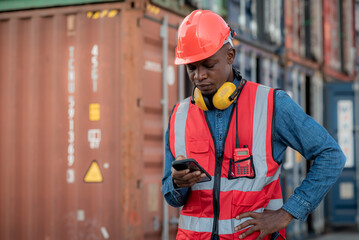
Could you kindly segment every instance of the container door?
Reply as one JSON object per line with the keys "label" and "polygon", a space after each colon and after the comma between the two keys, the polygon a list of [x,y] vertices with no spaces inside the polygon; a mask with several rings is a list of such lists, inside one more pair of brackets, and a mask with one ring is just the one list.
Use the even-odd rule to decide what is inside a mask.
{"label": "container door", "polygon": [[133,52],[141,46],[138,35],[137,18],[142,16],[142,11],[133,4],[133,8],[128,8],[125,2],[105,5],[90,5],[23,11],[17,11],[0,14],[0,105],[5,114],[0,121],[0,164],[0,180],[2,184],[0,188],[0,210],[2,217],[0,221],[0,240],[19,239],[66,240],[83,239],[142,239],[142,192],[140,182],[142,175],[138,170],[141,166],[142,156],[139,150],[142,143],[140,128],[139,109],[137,105],[138,89],[141,84],[136,65],[140,56]]}
{"label": "container door", "polygon": [[357,208],[356,177],[355,178],[356,171],[355,170],[356,164],[355,158],[354,117],[354,111],[355,107],[353,85],[350,83],[329,83],[326,87],[326,91],[325,100],[327,104],[326,115],[327,128],[330,133],[338,142],[347,158],[344,170],[339,178],[326,198],[327,212],[327,217],[330,226],[350,225],[355,224]]}
{"label": "container door", "polygon": [[[182,18],[161,8],[151,5],[146,8],[146,13],[141,22],[142,41],[143,51],[142,68],[141,72],[143,80],[141,106],[142,110],[144,135],[143,152],[144,169],[143,178],[144,197],[142,201],[144,208],[143,212],[144,230],[144,239],[149,240],[154,240],[161,239],[161,233],[164,239],[175,239],[179,212],[179,208],[174,208],[165,203],[161,190],[161,180],[163,176],[163,107],[162,103],[167,100],[168,106],[168,114],[170,114],[174,104],[178,102],[179,98],[178,81],[178,74],[176,66],[174,64],[177,27]],[[163,92],[163,63],[166,56],[167,58],[167,75],[168,99],[164,99]],[[162,37],[166,31],[168,44],[167,57],[165,54]],[[164,22],[166,16],[168,23],[166,28]],[[165,125],[167,128],[168,121],[166,117]]]}

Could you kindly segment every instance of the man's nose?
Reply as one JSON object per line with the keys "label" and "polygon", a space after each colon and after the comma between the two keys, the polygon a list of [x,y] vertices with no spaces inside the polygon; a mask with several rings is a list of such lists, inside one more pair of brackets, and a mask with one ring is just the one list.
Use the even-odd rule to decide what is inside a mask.
{"label": "man's nose", "polygon": [[198,67],[195,72],[195,80],[199,81],[203,81],[202,80],[207,78],[207,74],[204,68],[200,67]]}

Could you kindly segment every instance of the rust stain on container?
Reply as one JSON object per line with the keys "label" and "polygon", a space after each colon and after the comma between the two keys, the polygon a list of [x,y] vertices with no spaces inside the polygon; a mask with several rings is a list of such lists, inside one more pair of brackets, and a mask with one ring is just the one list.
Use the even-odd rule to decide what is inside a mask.
{"label": "rust stain on container", "polygon": [[[161,92],[162,50],[159,23],[144,17],[145,6],[141,6],[141,1],[133,1],[134,5],[127,2],[2,13],[0,19],[0,105],[3,114],[0,120],[0,155],[1,159],[0,178],[1,183],[0,213],[0,239],[8,240],[25,239],[79,239],[83,237],[95,239],[160,239],[162,226],[162,197],[160,188],[162,175],[162,117]],[[97,161],[104,182],[85,183],[83,179],[93,160]],[[177,69],[175,67],[173,85],[169,86],[169,107],[178,101]],[[169,65],[173,66],[176,28],[169,28]],[[181,18],[162,9],[155,17],[160,20],[166,13],[172,26],[177,26]],[[170,219],[178,216],[178,210],[170,208]],[[170,228],[172,240],[176,231],[176,224]],[[98,19],[88,13],[99,13]]]}

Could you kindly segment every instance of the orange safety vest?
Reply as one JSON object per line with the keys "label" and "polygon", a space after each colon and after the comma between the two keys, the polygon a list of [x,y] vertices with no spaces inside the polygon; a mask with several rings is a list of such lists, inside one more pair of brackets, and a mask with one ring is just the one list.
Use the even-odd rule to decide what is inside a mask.
{"label": "orange safety vest", "polygon": [[[241,213],[249,211],[260,212],[279,209],[283,204],[280,182],[280,166],[272,157],[272,143],[274,96],[274,90],[265,86],[250,82],[247,82],[238,98],[238,104],[233,109],[225,140],[223,156],[217,156],[215,142],[205,113],[195,105],[190,103],[190,97],[184,100],[175,106],[170,119],[169,140],[170,148],[174,157],[181,155],[195,159],[212,177],[211,181],[198,183],[192,186],[187,201],[181,211],[177,239],[212,239],[217,235],[222,239],[238,239],[239,234],[245,231],[234,232],[234,227],[249,219],[236,220],[235,217]],[[240,148],[247,147],[250,157],[244,160],[248,165],[251,175],[241,169],[234,157],[234,153],[236,146],[236,118],[238,122],[238,135]],[[260,232],[256,232],[245,239],[256,239]],[[235,109],[238,106],[238,117]],[[284,237],[284,230],[280,232]],[[271,239],[268,235],[265,239]]]}

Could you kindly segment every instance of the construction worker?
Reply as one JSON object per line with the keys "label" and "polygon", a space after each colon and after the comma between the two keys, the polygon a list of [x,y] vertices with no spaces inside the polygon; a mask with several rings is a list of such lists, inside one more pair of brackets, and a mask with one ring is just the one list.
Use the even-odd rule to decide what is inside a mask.
{"label": "construction worker", "polygon": [[[178,32],[175,64],[185,64],[190,81],[195,85],[192,96],[175,105],[170,117],[166,140],[165,172],[162,182],[162,189],[164,197],[171,206],[178,207],[183,206],[180,216],[177,239],[285,239],[284,229],[293,218],[303,221],[319,204],[339,176],[345,164],[345,156],[338,145],[328,132],[309,116],[284,92],[245,80],[232,66],[236,53],[231,41],[235,34],[220,16],[208,10],[196,10],[186,17],[180,25]],[[287,145],[297,150],[308,160],[314,160],[307,177],[288,200],[283,204],[280,182],[280,174],[282,161]],[[171,164],[187,158],[193,159],[203,168],[192,171],[188,168],[177,170]]]}

